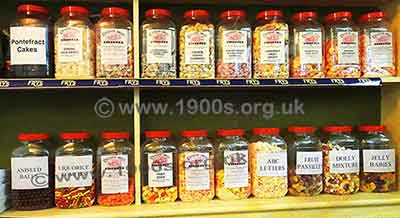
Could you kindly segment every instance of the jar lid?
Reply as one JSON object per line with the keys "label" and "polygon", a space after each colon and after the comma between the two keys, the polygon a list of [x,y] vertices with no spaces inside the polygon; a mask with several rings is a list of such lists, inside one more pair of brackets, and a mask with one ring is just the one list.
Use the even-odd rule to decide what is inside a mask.
{"label": "jar lid", "polygon": [[386,18],[386,14],[385,13],[381,11],[376,11],[378,12],[372,12],[364,14],[359,18],[359,21],[363,23],[367,22],[372,19]]}
{"label": "jar lid", "polygon": [[316,130],[316,128],[311,126],[290,126],[289,128],[288,126],[288,131],[294,133],[314,133]]}
{"label": "jar lid", "polygon": [[61,139],[66,140],[82,139],[86,139],[90,138],[90,134],[87,132],[70,132],[66,133],[61,133],[60,136]]}
{"label": "jar lid", "polygon": [[278,128],[253,128],[252,131],[254,135],[265,135],[263,134],[270,135],[278,135],[280,133],[280,129]]}
{"label": "jar lid", "polygon": [[329,23],[330,22],[334,22],[339,20],[343,18],[346,18],[351,19],[352,17],[352,13],[347,11],[342,11],[340,12],[336,12],[328,14],[325,18],[325,21]]}
{"label": "jar lid", "polygon": [[129,14],[128,10],[124,9],[125,8],[115,7],[106,7],[108,8],[103,8],[101,12],[102,17],[103,16],[118,15],[119,15],[129,18]]}
{"label": "jar lid", "polygon": [[209,12],[206,10],[197,9],[195,10],[190,10],[185,12],[184,14],[184,18],[202,17],[209,17]]}
{"label": "jar lid", "polygon": [[182,131],[181,134],[182,137],[204,137],[208,136],[208,131],[206,130],[184,130],[186,131]]}
{"label": "jar lid", "polygon": [[324,126],[324,131],[327,132],[350,132],[352,131],[352,127],[350,126],[326,126],[325,128]]}
{"label": "jar lid", "polygon": [[167,138],[171,137],[172,134],[171,131],[146,131],[145,133],[145,137],[148,138]]}
{"label": "jar lid", "polygon": [[44,140],[48,140],[49,138],[49,134],[45,133],[32,133],[28,134],[23,133],[19,134],[18,135],[18,139],[21,141],[31,141]]}
{"label": "jar lid", "polygon": [[163,9],[150,9],[146,11],[145,14],[146,17],[151,17],[157,15],[161,15],[169,17],[171,17],[171,12],[169,10]]}
{"label": "jar lid", "polygon": [[220,129],[222,130],[217,130],[217,135],[222,136],[243,136],[245,133],[246,132],[242,129]]}
{"label": "jar lid", "polygon": [[359,131],[364,132],[381,132],[385,131],[385,126],[380,125],[376,126],[370,125],[364,125],[366,126],[361,126],[359,127]]}
{"label": "jar lid", "polygon": [[129,139],[130,137],[130,136],[129,132],[103,132],[101,135],[102,138],[105,139]]}
{"label": "jar lid", "polygon": [[308,11],[304,12],[301,12],[297,13],[292,16],[292,21],[302,21],[308,18],[317,18],[317,16],[318,16],[316,12],[312,11]]}
{"label": "jar lid", "polygon": [[283,12],[280,10],[267,10],[265,11],[260,12],[256,15],[256,19],[258,20],[262,20],[269,17],[275,17],[273,16],[279,17],[283,17]]}
{"label": "jar lid", "polygon": [[77,13],[88,15],[89,13],[88,9],[84,7],[78,6],[65,6],[60,9],[60,14],[64,14]]}
{"label": "jar lid", "polygon": [[24,5],[19,5],[17,8],[17,12],[23,12],[32,11],[40,13],[47,15],[48,15],[48,10],[45,8],[41,6],[30,4],[22,4]]}
{"label": "jar lid", "polygon": [[225,19],[229,17],[233,17],[235,16],[243,18],[247,17],[246,16],[246,12],[242,10],[228,10],[223,12],[222,12],[219,17],[221,19]]}

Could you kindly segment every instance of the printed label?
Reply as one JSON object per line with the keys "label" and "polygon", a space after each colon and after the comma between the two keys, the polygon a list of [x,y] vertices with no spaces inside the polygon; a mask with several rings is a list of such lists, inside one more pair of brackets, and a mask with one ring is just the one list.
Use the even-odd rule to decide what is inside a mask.
{"label": "printed label", "polygon": [[285,151],[286,152],[266,153],[257,153],[256,157],[257,159],[256,160],[257,176],[287,176],[287,152]]}
{"label": "printed label", "polygon": [[130,42],[131,35],[131,31],[124,29],[113,29],[101,29],[100,32],[101,41],[100,48],[100,60],[101,64],[108,65],[117,65],[119,64],[124,65],[128,65],[128,45]]}
{"label": "printed label", "polygon": [[366,172],[376,173],[383,172],[395,172],[395,149],[381,149],[377,150],[373,149],[369,150],[363,150],[363,171]]}
{"label": "printed label", "polygon": [[368,58],[368,62],[375,66],[380,67],[391,67],[393,63],[393,52],[392,37],[392,33],[390,32],[371,32],[370,35],[370,45],[368,48],[368,52],[369,56]]}
{"label": "printed label", "polygon": [[61,62],[77,62],[82,61],[83,57],[83,33],[84,29],[83,28],[71,27],[66,27],[64,28],[58,28],[58,61]]}
{"label": "printed label", "polygon": [[247,31],[233,30],[229,30],[227,31],[223,31],[222,36],[222,49],[223,63],[246,63],[249,59],[248,55],[247,42]]}
{"label": "printed label", "polygon": [[210,166],[209,153],[190,152],[186,152],[185,155],[185,181],[186,189],[190,191],[191,190],[210,190]]}
{"label": "printed label", "polygon": [[338,46],[338,64],[354,64],[358,65],[359,63],[359,43],[358,32],[338,32],[337,34]]}
{"label": "printed label", "polygon": [[168,187],[173,186],[173,153],[157,153],[155,154],[148,154],[148,183],[150,187]]}
{"label": "printed label", "polygon": [[330,173],[359,173],[359,150],[347,150],[339,151],[333,150],[329,152],[329,161]]}
{"label": "printed label", "polygon": [[12,173],[11,177],[12,181],[12,189],[15,190],[38,189],[49,188],[49,176],[48,157],[15,157],[11,159],[11,169]]}
{"label": "printed label", "polygon": [[299,33],[300,53],[300,60],[301,64],[322,64],[322,33],[320,32],[301,32]]}
{"label": "printed label", "polygon": [[80,187],[84,187],[91,186],[93,182],[93,176],[92,178],[93,168],[92,162],[94,158],[90,155],[86,155],[84,156],[62,156],[56,157],[55,170],[55,184],[56,188],[65,188]]}
{"label": "printed label", "polygon": [[248,170],[249,172],[248,165],[248,151],[246,150],[243,150],[239,151],[224,151],[224,184],[225,188],[232,188],[247,187],[248,185]]}
{"label": "printed label", "polygon": [[199,32],[186,32],[185,35],[185,64],[210,64],[210,45],[211,33],[208,31],[203,31]]}
{"label": "printed label", "polygon": [[322,173],[323,167],[323,163],[322,152],[320,151],[316,151],[312,152],[296,152],[296,174],[301,175],[321,175]]}
{"label": "printed label", "polygon": [[129,188],[129,184],[128,163],[129,165],[128,155],[102,155],[101,158],[101,193],[106,194],[127,193]]}
{"label": "printed label", "polygon": [[146,37],[147,41],[146,43],[147,49],[146,58],[147,63],[152,64],[171,64],[172,62],[172,39],[176,37],[172,37],[173,32],[170,30],[157,29],[153,29],[151,30],[147,30],[146,33]]}
{"label": "printed label", "polygon": [[288,32],[286,31],[263,31],[261,32],[260,33],[260,60],[261,64],[276,64],[287,63],[285,39]]}
{"label": "printed label", "polygon": [[41,27],[10,27],[10,57],[11,65],[30,65],[28,64],[37,65],[45,65],[47,60],[48,29],[47,28]]}

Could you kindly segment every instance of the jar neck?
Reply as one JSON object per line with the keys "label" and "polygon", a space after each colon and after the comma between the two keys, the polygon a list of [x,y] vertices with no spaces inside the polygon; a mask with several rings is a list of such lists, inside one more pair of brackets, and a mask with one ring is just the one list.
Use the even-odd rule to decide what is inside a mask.
{"label": "jar neck", "polygon": [[328,134],[332,136],[343,135],[348,135],[348,136],[352,133],[348,132],[331,132]]}
{"label": "jar neck", "polygon": [[208,138],[205,136],[191,136],[189,137],[185,137],[185,139],[192,140],[203,140]]}
{"label": "jar neck", "polygon": [[86,142],[88,140],[84,139],[66,139],[68,140],[63,140],[65,144],[73,143],[74,144],[82,144]]}
{"label": "jar neck", "polygon": [[170,138],[165,137],[162,137],[158,138],[150,138],[151,141],[158,142],[164,142],[168,140]]}
{"label": "jar neck", "polygon": [[352,20],[351,19],[347,17],[345,17],[335,20],[333,20],[329,22],[330,25],[339,24],[348,23],[348,24],[352,23]]}
{"label": "jar neck", "polygon": [[240,139],[243,137],[241,136],[235,135],[237,136],[223,136],[223,138],[230,139]]}
{"label": "jar neck", "polygon": [[114,19],[112,18],[117,19],[129,19],[129,18],[123,15],[117,14],[108,14],[110,15],[102,16],[104,18]]}
{"label": "jar neck", "polygon": [[128,139],[124,139],[118,138],[120,139],[104,139],[105,142],[109,142],[120,143],[127,143],[128,141]]}
{"label": "jar neck", "polygon": [[34,145],[39,146],[40,146],[45,143],[44,142],[43,140],[35,140],[33,141],[21,141],[22,146],[30,147],[32,146],[36,146]]}
{"label": "jar neck", "polygon": [[312,136],[316,134],[314,133],[309,133],[301,132],[297,132],[293,134],[296,136],[301,137],[308,136]]}
{"label": "jar neck", "polygon": [[88,15],[86,14],[74,12],[68,12],[70,13],[66,13],[62,15],[63,17],[72,18],[88,18]]}
{"label": "jar neck", "polygon": [[201,23],[205,24],[209,23],[209,18],[205,16],[197,16],[199,17],[195,17],[185,18],[185,23]]}
{"label": "jar neck", "polygon": [[228,17],[222,18],[221,21],[224,22],[235,22],[239,21],[242,22],[246,19],[242,16],[230,16]]}
{"label": "jar neck", "polygon": [[155,14],[157,15],[147,16],[146,19],[156,21],[166,21],[170,19],[170,18],[169,16],[161,15]]}
{"label": "jar neck", "polygon": [[21,11],[23,12],[18,12],[18,15],[24,17],[35,17],[43,19],[48,19],[48,15],[41,13],[33,11]]}
{"label": "jar neck", "polygon": [[306,17],[301,19],[295,22],[299,23],[316,23],[317,21],[315,18],[311,17]]}

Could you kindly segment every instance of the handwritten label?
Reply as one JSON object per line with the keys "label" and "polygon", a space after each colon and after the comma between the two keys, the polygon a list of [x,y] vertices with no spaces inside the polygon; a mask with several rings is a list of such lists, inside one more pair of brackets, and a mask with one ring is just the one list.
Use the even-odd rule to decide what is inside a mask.
{"label": "handwritten label", "polygon": [[366,172],[376,173],[383,172],[395,172],[396,165],[395,158],[395,149],[370,149],[366,150],[363,150],[363,171]]}
{"label": "handwritten label", "polygon": [[15,190],[38,189],[49,188],[49,175],[48,160],[48,156],[44,157],[18,157],[11,158],[11,169],[12,189]]}
{"label": "handwritten label", "polygon": [[56,188],[80,187],[84,187],[91,186],[93,182],[93,159],[92,155],[87,155],[83,156],[62,156],[56,157],[55,168],[56,166],[55,173],[55,184]]}
{"label": "handwritten label", "polygon": [[359,173],[359,150],[347,150],[339,151],[333,150],[329,152],[329,161],[330,173]]}
{"label": "handwritten label", "polygon": [[257,153],[256,158],[257,177],[258,176],[287,176],[287,153],[285,150],[284,152],[266,153]]}
{"label": "handwritten label", "polygon": [[321,175],[322,173],[323,167],[323,163],[322,152],[320,151],[315,151],[311,152],[296,152],[296,174],[301,175]]}

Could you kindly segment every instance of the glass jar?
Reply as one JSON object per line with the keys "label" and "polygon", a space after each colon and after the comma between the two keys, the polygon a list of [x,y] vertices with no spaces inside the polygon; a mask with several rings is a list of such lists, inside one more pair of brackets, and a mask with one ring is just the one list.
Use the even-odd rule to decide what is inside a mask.
{"label": "glass jar", "polygon": [[97,201],[99,205],[108,206],[130,205],[134,200],[134,169],[133,162],[134,164],[133,149],[131,143],[129,140],[130,136],[128,132],[105,132],[100,135],[103,141],[101,145],[97,150]]}
{"label": "glass jar", "polygon": [[179,194],[179,198],[183,201],[194,201],[209,200],[213,199],[215,195],[214,176],[214,153],[213,146],[208,139],[208,132],[205,130],[189,130],[181,132],[183,139],[179,146],[178,162]]}
{"label": "glass jar", "polygon": [[53,167],[50,162],[49,151],[47,150],[49,135],[44,133],[37,134],[19,134],[18,137],[21,143],[22,144],[11,153],[11,180],[12,184],[11,189],[11,193],[12,207],[17,210],[30,210],[43,209],[53,207],[53,202],[54,198],[53,191]]}
{"label": "glass jar", "polygon": [[254,197],[259,198],[273,198],[282,197],[286,195],[288,189],[287,174],[287,145],[284,139],[279,136],[280,130],[279,128],[255,128],[252,130],[253,136],[250,141],[249,151],[251,182],[251,190]]}
{"label": "glass jar", "polygon": [[229,10],[220,14],[219,19],[219,23],[217,27],[217,43],[218,47],[217,54],[217,68],[216,77],[220,79],[251,78],[251,27],[246,18],[246,13],[241,10]]}
{"label": "glass jar", "polygon": [[365,14],[361,16],[360,21],[362,26],[361,37],[361,67],[362,73],[364,77],[373,77],[396,76],[394,49],[393,48],[393,34],[389,27],[389,23],[384,12],[379,11]]}
{"label": "glass jar", "polygon": [[254,74],[254,78],[258,79],[261,78],[289,78],[289,26],[284,20],[282,11],[278,10],[271,10],[267,11],[262,11],[256,15],[257,23],[253,35],[253,54]]}
{"label": "glass jar", "polygon": [[132,36],[132,23],[129,19],[129,12],[123,8],[113,7],[103,8],[101,12],[101,18],[97,23],[95,27],[96,41],[96,78],[126,78],[133,77],[133,61]]}
{"label": "glass jar", "polygon": [[296,14],[292,17],[293,25],[293,33],[291,49],[291,77],[300,78],[322,78],[325,76],[324,61],[324,51],[323,47],[324,35],[324,30],[322,25],[317,21],[317,12],[301,12]]}
{"label": "glass jar", "polygon": [[55,36],[54,41],[55,47],[54,51],[55,55],[55,77],[58,79],[91,79],[95,77],[95,34],[93,30],[93,26],[88,17],[89,12],[86,8],[78,6],[67,6],[60,9],[61,16],[54,25],[54,32]]}
{"label": "glass jar", "polygon": [[49,35],[49,22],[47,9],[40,6],[27,4],[22,5],[18,6],[17,11],[18,15],[16,21],[10,25],[10,52],[11,72],[11,76],[19,78],[34,77],[51,77],[51,66],[49,54],[50,50]]}
{"label": "glass jar", "polygon": [[396,151],[392,141],[385,132],[385,126],[360,126],[359,130],[361,133],[362,167],[360,178],[360,190],[364,192],[389,192],[396,191]]}
{"label": "glass jar", "polygon": [[171,131],[146,131],[145,133],[146,141],[143,146],[142,181],[142,198],[145,203],[157,203],[174,202],[177,198],[178,194],[177,181],[177,155],[176,146],[170,139],[171,135]]}
{"label": "glass jar", "polygon": [[75,132],[71,133],[63,133],[59,135],[62,141],[62,145],[56,150],[55,155],[55,203],[58,208],[80,208],[92,206],[95,201],[96,196],[95,191],[94,160],[94,155],[89,142],[88,141],[90,137],[89,133],[83,132]]}
{"label": "glass jar", "polygon": [[288,128],[288,130],[291,135],[289,142],[289,189],[288,191],[290,195],[299,196],[314,196],[320,194],[323,189],[323,157],[322,153],[321,142],[315,134],[316,128],[309,126],[293,126]]}
{"label": "glass jar", "polygon": [[216,164],[216,196],[220,199],[225,200],[240,199],[244,199],[249,197],[251,193],[251,177],[249,173],[248,141],[243,137],[246,132],[242,129],[230,129],[228,130],[218,130],[217,134],[220,138],[217,145]]}
{"label": "glass jar", "polygon": [[342,195],[343,194],[350,194],[358,192],[360,183],[359,176],[359,165],[360,161],[359,156],[359,143],[357,139],[351,135],[352,130],[352,126],[328,126],[323,129],[328,134],[322,145],[324,162],[324,192],[326,193]]}
{"label": "glass jar", "polygon": [[176,26],[171,19],[171,12],[164,9],[150,9],[145,12],[146,19],[142,24],[141,28],[142,40],[142,55],[141,66],[142,78],[147,78],[152,79],[159,78],[172,79],[177,78],[176,65],[176,58],[177,52],[176,47]]}
{"label": "glass jar", "polygon": [[352,12],[342,11],[344,12],[337,12],[329,14],[325,18],[327,25],[327,33],[325,42],[326,68],[326,77],[336,78],[361,77],[361,69],[359,55],[359,29],[352,21]]}
{"label": "glass jar", "polygon": [[215,76],[215,65],[214,52],[215,48],[214,37],[214,25],[209,22],[209,12],[205,10],[189,10],[184,13],[184,25],[181,27],[179,39],[180,63],[180,78],[189,79],[213,79]]}

